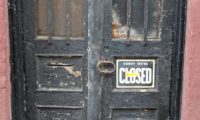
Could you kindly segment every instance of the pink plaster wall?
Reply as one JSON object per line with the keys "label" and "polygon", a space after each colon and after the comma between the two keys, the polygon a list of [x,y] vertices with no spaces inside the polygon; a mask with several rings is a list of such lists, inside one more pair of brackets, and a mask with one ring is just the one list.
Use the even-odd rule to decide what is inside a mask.
{"label": "pink plaster wall", "polygon": [[10,74],[9,57],[9,46],[8,29],[8,23],[7,0],[0,0],[0,120],[10,120],[11,116],[11,105],[10,82]]}
{"label": "pink plaster wall", "polygon": [[[200,0],[188,0],[187,20],[186,39],[185,54],[184,73],[183,94],[182,103],[183,101],[182,108],[182,113],[181,120],[200,120],[200,6]],[[10,120],[11,118],[11,106],[10,85],[10,77],[9,56],[9,48],[8,27],[8,23],[7,4],[7,0],[0,0],[0,120]]]}
{"label": "pink plaster wall", "polygon": [[187,18],[186,33],[186,40],[184,64],[184,79],[183,84],[182,111],[182,119],[180,120],[200,120],[200,0],[188,0]]}

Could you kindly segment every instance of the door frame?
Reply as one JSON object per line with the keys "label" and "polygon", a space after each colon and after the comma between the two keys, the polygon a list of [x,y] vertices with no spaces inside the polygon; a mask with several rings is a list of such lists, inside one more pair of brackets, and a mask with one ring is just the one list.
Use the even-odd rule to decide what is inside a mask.
{"label": "door frame", "polygon": [[[11,72],[12,94],[12,119],[15,120],[25,120],[25,109],[24,96],[25,98],[24,85],[25,77],[26,75],[24,71],[24,48],[23,37],[22,35],[24,30],[23,27],[23,0],[9,0],[9,24],[10,36],[11,58]],[[174,19],[174,26],[173,39],[174,43],[173,46],[172,69],[172,73],[176,73],[177,74],[172,74],[172,78],[173,84],[171,84],[170,109],[170,116],[172,116],[171,120],[179,120],[180,118],[181,102],[182,88],[183,72],[183,58],[184,54],[185,32],[186,10],[186,5],[187,1],[185,0],[176,0],[176,7]]]}

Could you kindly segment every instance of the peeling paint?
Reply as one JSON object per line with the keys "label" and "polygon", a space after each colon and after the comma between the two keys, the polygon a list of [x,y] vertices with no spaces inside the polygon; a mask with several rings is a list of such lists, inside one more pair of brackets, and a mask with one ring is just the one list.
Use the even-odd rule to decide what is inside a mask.
{"label": "peeling paint", "polygon": [[74,67],[72,66],[67,66],[63,68],[65,69],[65,70],[72,75],[77,78],[77,77],[81,77],[81,71],[74,71]]}

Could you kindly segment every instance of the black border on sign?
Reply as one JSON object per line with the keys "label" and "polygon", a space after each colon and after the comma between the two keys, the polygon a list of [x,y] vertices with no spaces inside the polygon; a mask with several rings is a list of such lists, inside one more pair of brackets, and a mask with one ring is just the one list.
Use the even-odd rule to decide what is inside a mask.
{"label": "black border on sign", "polygon": [[[116,89],[124,88],[125,89],[154,89],[155,87],[155,69],[156,67],[155,66],[156,62],[155,64],[156,60],[154,59],[117,59],[116,62]],[[142,61],[153,62],[153,84],[150,86],[119,86],[118,81],[118,62],[120,62],[121,61]]]}

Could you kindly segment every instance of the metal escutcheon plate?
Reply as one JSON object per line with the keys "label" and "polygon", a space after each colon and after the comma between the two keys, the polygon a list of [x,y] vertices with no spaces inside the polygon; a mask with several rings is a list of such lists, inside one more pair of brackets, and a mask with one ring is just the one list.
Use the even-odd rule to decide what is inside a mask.
{"label": "metal escutcheon plate", "polygon": [[115,65],[113,61],[107,60],[102,60],[104,61],[99,61],[96,66],[98,71],[101,73],[106,74],[110,74],[114,72],[115,70]]}

